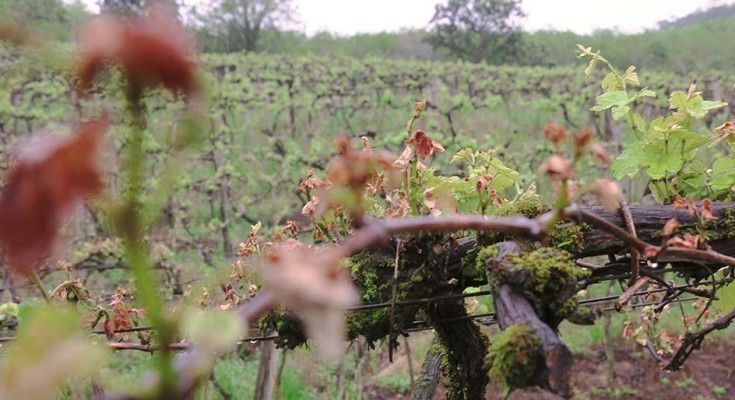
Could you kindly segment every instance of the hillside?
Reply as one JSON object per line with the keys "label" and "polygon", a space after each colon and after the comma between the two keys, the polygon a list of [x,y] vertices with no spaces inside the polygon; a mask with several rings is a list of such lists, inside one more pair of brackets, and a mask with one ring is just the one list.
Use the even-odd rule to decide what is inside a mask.
{"label": "hillside", "polygon": [[722,5],[703,10],[699,10],[695,12],[680,18],[667,21],[663,21],[659,22],[659,29],[671,29],[680,28],[692,25],[711,22],[719,19],[723,19],[735,16],[735,4],[729,5]]}
{"label": "hillside", "polygon": [[[682,74],[694,71],[704,72],[710,70],[728,71],[735,63],[735,5],[727,5],[696,12],[675,20],[660,22],[658,28],[637,34],[622,34],[607,30],[598,31],[590,35],[580,35],[572,32],[550,31],[540,31],[526,34],[527,50],[526,55],[516,60],[517,65],[544,66],[559,66],[572,64],[576,62],[573,50],[578,42],[602,49],[623,68],[634,64],[642,69],[671,71]],[[426,32],[418,30],[400,32],[338,36],[327,33],[320,33],[310,37],[296,32],[267,33],[261,52],[299,56],[314,55],[337,57],[437,60],[448,60],[449,56],[433,50],[425,41]]]}

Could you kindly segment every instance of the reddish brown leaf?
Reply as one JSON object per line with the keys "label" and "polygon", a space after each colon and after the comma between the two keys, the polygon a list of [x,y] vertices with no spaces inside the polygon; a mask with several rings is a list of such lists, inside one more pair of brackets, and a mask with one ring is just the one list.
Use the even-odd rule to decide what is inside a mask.
{"label": "reddish brown leaf", "polygon": [[686,233],[688,234],[684,234],[683,238],[677,236],[670,239],[666,242],[669,246],[693,249],[705,249],[709,247],[701,239],[699,235],[693,235]]}
{"label": "reddish brown leaf", "polygon": [[718,134],[718,136],[714,143],[716,143],[724,139],[732,140],[733,136],[735,133],[735,121],[729,120],[724,123],[715,129]]}
{"label": "reddish brown leaf", "polygon": [[[374,179],[379,169],[390,175],[395,172],[393,164],[394,160],[392,155],[384,151],[353,151],[347,138],[341,137],[335,140],[335,142],[341,154],[332,159],[327,167],[327,179],[331,184],[339,186],[348,186],[354,189],[364,187],[369,181]],[[389,175],[389,180],[392,179]]]}
{"label": "reddish brown leaf", "polygon": [[595,143],[597,144],[593,144],[592,148],[597,158],[605,164],[608,165],[612,164],[612,159],[608,153],[606,151],[602,145]]}
{"label": "reddish brown leaf", "polygon": [[138,89],[150,86],[162,85],[174,93],[181,91],[191,96],[198,90],[194,63],[189,59],[190,46],[186,38],[186,33],[178,23],[163,13],[155,12],[149,16],[135,21],[126,21],[110,17],[100,17],[90,22],[82,29],[80,37],[81,61],[77,68],[77,74],[81,88],[85,91],[91,87],[97,74],[108,65],[116,64],[121,68],[132,87]]}
{"label": "reddish brown leaf", "polygon": [[297,222],[293,220],[288,220],[286,224],[282,230],[285,235],[288,235],[293,237],[297,237],[299,232],[299,228]]}
{"label": "reddish brown leaf", "polygon": [[573,177],[574,173],[571,162],[558,155],[553,155],[541,165],[540,172],[548,176],[553,180],[569,179]]}
{"label": "reddish brown leaf", "polygon": [[81,200],[97,193],[101,187],[101,177],[96,161],[96,156],[101,140],[109,125],[106,120],[97,120],[81,125],[76,135],[69,138],[53,137],[45,137],[29,146],[18,158],[16,164],[9,173],[0,200],[0,243],[4,250],[6,259],[13,272],[24,275],[29,275],[37,263],[50,256],[59,225],[74,205]]}
{"label": "reddish brown leaf", "polygon": [[643,253],[646,259],[654,259],[659,256],[658,255],[660,251],[660,248],[653,246],[646,246]]}
{"label": "reddish brown leaf", "polygon": [[663,231],[663,236],[666,237],[670,237],[677,233],[679,229],[679,224],[677,220],[672,218],[668,220],[664,226]]}
{"label": "reddish brown leaf", "polygon": [[325,188],[330,186],[331,184],[330,182],[314,177],[314,169],[308,169],[306,179],[300,183],[299,188],[301,191],[307,193],[312,190],[317,189]]}
{"label": "reddish brown leaf", "polygon": [[543,129],[544,136],[547,141],[557,144],[563,140],[567,139],[568,134],[565,128],[553,123],[548,123],[550,124],[545,125]]}
{"label": "reddish brown leaf", "polygon": [[479,178],[476,184],[476,190],[478,193],[482,193],[488,186],[493,180],[494,178],[493,176],[488,174],[489,175],[484,175],[480,177]]}
{"label": "reddish brown leaf", "polygon": [[410,206],[406,198],[405,193],[402,192],[398,194],[397,199],[391,199],[391,206],[384,211],[384,217],[387,219],[404,217],[410,213]]}
{"label": "reddish brown leaf", "polygon": [[674,209],[687,209],[690,215],[694,217],[698,216],[698,212],[696,208],[695,203],[693,199],[685,199],[680,197],[676,197],[672,205]]}
{"label": "reddish brown leaf", "polygon": [[301,211],[302,215],[306,216],[313,219],[317,217],[317,211],[320,204],[320,200],[318,196],[313,196],[311,200],[305,204]]}
{"label": "reddish brown leaf", "polygon": [[406,143],[414,146],[419,159],[424,159],[430,155],[443,152],[444,150],[443,146],[437,142],[436,142],[427,134],[421,130],[416,130],[411,137]]}
{"label": "reddish brown leaf", "polygon": [[592,139],[595,131],[591,128],[587,128],[575,134],[575,141],[576,147],[578,151],[586,147],[590,143]]}
{"label": "reddish brown leaf", "polygon": [[414,155],[414,151],[412,146],[407,146],[398,158],[394,161],[392,165],[395,170],[400,171],[405,171],[408,167],[409,163]]}
{"label": "reddish brown leaf", "polygon": [[702,217],[707,220],[717,220],[718,218],[713,214],[712,205],[711,201],[708,199],[704,199],[702,202]]}

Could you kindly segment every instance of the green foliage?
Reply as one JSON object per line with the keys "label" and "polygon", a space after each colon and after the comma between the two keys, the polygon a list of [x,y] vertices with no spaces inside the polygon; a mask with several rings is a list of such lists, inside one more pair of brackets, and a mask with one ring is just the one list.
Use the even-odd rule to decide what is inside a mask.
{"label": "green foliage", "polygon": [[50,39],[60,41],[68,41],[72,36],[73,31],[76,26],[88,13],[81,0],[66,3],[61,0],[0,0],[0,25],[10,21],[23,24],[24,28],[40,32]]}
{"label": "green foliage", "polygon": [[141,15],[145,12],[148,0],[98,0],[98,4],[102,12],[121,15],[130,17],[132,16]]}
{"label": "green foliage", "polygon": [[395,391],[399,391],[405,393],[410,392],[411,388],[411,378],[408,374],[404,373],[393,373],[393,374],[381,376],[378,381],[380,385],[384,387]]}
{"label": "green foliage", "polygon": [[638,75],[632,65],[623,74],[597,51],[579,45],[580,58],[590,59],[585,74],[590,77],[599,63],[605,65],[609,71],[601,85],[605,92],[596,99],[596,105],[590,110],[598,112],[610,110],[614,120],[624,119],[635,138],[616,159],[611,169],[617,179],[632,178],[644,173],[651,182],[649,187],[656,200],[666,203],[676,197],[706,197],[718,199],[730,198],[732,185],[726,186],[735,180],[735,172],[728,161],[719,161],[709,169],[701,164],[698,156],[705,146],[717,140],[717,134],[702,128],[701,121],[711,113],[728,105],[724,101],[706,101],[693,83],[687,92],[673,90],[668,99],[668,106],[672,114],[647,121],[635,111],[635,104],[647,97],[656,97],[654,92],[645,88],[629,94],[629,88],[640,86]]}
{"label": "green foliage", "polygon": [[200,31],[208,43],[216,43],[219,50],[228,52],[241,51],[256,51],[259,47],[262,31],[274,30],[274,28],[290,21],[294,12],[291,0],[216,0],[202,8],[202,12],[197,14],[201,26]]}
{"label": "green foliage", "polygon": [[493,64],[498,64],[512,62],[522,50],[521,35],[515,23],[516,19],[524,15],[520,7],[520,0],[448,0],[446,4],[438,4],[435,9],[435,13],[430,23],[432,31],[428,39],[435,48],[445,48],[452,54],[461,59],[475,62],[486,61]]}

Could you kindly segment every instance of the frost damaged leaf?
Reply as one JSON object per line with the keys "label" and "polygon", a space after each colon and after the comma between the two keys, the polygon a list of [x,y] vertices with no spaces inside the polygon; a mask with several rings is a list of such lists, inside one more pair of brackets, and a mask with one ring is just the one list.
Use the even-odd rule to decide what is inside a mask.
{"label": "frost damaged leaf", "polygon": [[407,146],[398,158],[394,161],[392,165],[395,170],[400,171],[404,171],[407,169],[410,162],[414,155],[414,151],[412,146]]}
{"label": "frost damaged leaf", "polygon": [[663,236],[666,238],[670,237],[677,233],[679,230],[679,224],[677,220],[673,218],[670,218],[665,224],[663,230]]}
{"label": "frost damaged leaf", "polygon": [[103,346],[93,345],[82,332],[80,319],[71,309],[52,307],[45,307],[34,310],[20,326],[16,342],[10,344],[5,352],[0,367],[0,399],[41,399],[52,398],[58,389],[70,378],[83,377],[95,371],[106,356],[107,352]]}
{"label": "frost damaged leaf", "polygon": [[343,264],[343,256],[337,247],[311,248],[291,239],[283,244],[273,246],[269,251],[266,265],[260,270],[266,287],[289,309],[295,312],[303,322],[306,333],[326,360],[331,361],[337,360],[342,353],[345,336],[345,309],[359,302],[359,294]]}
{"label": "frost damaged leaf", "polygon": [[572,163],[560,156],[555,154],[548,158],[540,167],[540,172],[550,177],[554,181],[559,181],[559,180],[572,178],[574,174]]}
{"label": "frost damaged leaf", "polygon": [[714,214],[712,207],[712,202],[708,199],[704,199],[702,202],[702,212],[701,214],[704,219],[709,221],[713,221],[718,219]]}
{"label": "frost damaged leaf", "polygon": [[606,178],[596,180],[591,188],[591,192],[597,197],[599,203],[609,212],[615,212],[619,207],[619,201],[621,193],[618,184]]}
{"label": "frost damaged leaf", "polygon": [[181,91],[188,95],[195,94],[198,90],[195,64],[189,59],[190,45],[187,39],[187,34],[178,22],[160,12],[155,12],[145,18],[133,21],[126,21],[107,16],[95,19],[83,27],[80,36],[81,60],[76,72],[82,90],[90,89],[98,73],[110,64],[118,64],[125,74],[132,88],[138,89],[148,86],[162,85],[175,94]]}
{"label": "frost damaged leaf", "polygon": [[444,152],[444,147],[440,144],[432,139],[428,134],[421,130],[416,130],[411,137],[406,143],[414,146],[419,159],[423,160],[430,155],[438,153]]}
{"label": "frost damaged leaf", "polygon": [[548,123],[550,124],[545,125],[543,129],[543,133],[546,140],[552,143],[557,144],[562,141],[566,139],[568,135],[567,130],[563,127],[553,123]]}
{"label": "frost damaged leaf", "polygon": [[4,250],[6,259],[13,272],[22,275],[30,275],[35,265],[51,255],[52,250],[58,227],[74,205],[85,198],[95,195],[102,187],[101,176],[96,159],[101,140],[109,125],[107,120],[96,120],[81,125],[76,135],[69,138],[53,137],[45,137],[27,147],[19,156],[15,165],[9,173],[0,198],[0,243]]}

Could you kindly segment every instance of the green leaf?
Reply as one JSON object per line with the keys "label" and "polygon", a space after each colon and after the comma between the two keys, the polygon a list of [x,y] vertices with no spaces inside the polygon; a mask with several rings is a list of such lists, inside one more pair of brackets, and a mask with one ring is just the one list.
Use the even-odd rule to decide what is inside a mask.
{"label": "green leaf", "polygon": [[689,114],[693,117],[699,119],[703,118],[711,111],[725,107],[728,103],[720,101],[697,101],[692,103],[689,109]]}
{"label": "green leaf", "polygon": [[54,393],[70,378],[87,376],[97,370],[99,365],[105,358],[108,353],[104,346],[93,344],[82,332],[79,317],[71,309],[45,306],[29,311],[20,325],[16,341],[8,346],[0,365],[0,398],[15,399],[40,399],[53,398]]}
{"label": "green leaf", "polygon": [[450,164],[454,164],[462,162],[473,163],[474,161],[474,152],[471,148],[466,148],[461,150],[454,155],[450,160]]}
{"label": "green leaf", "polygon": [[676,109],[681,115],[690,116],[696,119],[704,118],[709,112],[727,106],[727,103],[720,101],[709,101],[703,100],[702,96],[697,93],[689,95],[681,91],[676,91],[671,94],[669,99],[670,109]]}
{"label": "green leaf", "polygon": [[659,203],[664,203],[668,201],[671,196],[664,182],[660,181],[659,181],[649,183],[649,188],[655,200]]}
{"label": "green leaf", "polygon": [[680,185],[684,193],[688,195],[697,197],[701,197],[700,193],[704,190],[702,190],[706,185],[706,180],[704,175],[692,175],[682,179],[681,178]]}
{"label": "green leaf", "polygon": [[601,83],[601,86],[606,92],[611,91],[618,91],[623,89],[623,85],[620,79],[617,74],[611,72],[605,76]]}
{"label": "green leaf", "polygon": [[713,163],[712,170],[712,175],[710,181],[710,183],[715,190],[729,190],[735,183],[735,159],[728,158],[719,158]]}
{"label": "green leaf", "polygon": [[672,92],[669,98],[669,103],[670,109],[674,109],[684,111],[688,109],[688,101],[687,94],[682,91],[676,91]]}
{"label": "green leaf", "polygon": [[628,95],[626,91],[620,90],[615,90],[604,93],[597,97],[595,106],[591,110],[596,112],[603,111],[616,106],[621,106],[627,104],[628,100]]}
{"label": "green leaf", "polygon": [[687,157],[691,157],[695,155],[693,151],[710,142],[710,139],[706,136],[687,129],[680,128],[672,131],[669,138],[681,141],[684,146],[684,152],[687,153]]}
{"label": "green leaf", "polygon": [[665,147],[659,144],[648,144],[643,147],[641,154],[641,161],[644,166],[648,167],[647,173],[651,179],[663,179],[667,174],[667,172],[678,173],[681,169],[683,165],[683,158],[679,152],[666,152]]}
{"label": "green leaf", "polygon": [[646,123],[645,119],[637,113],[632,110],[629,110],[628,115],[628,120],[633,129],[639,132],[646,132]]}
{"label": "green leaf", "polygon": [[639,172],[641,164],[641,155],[643,144],[642,142],[637,142],[628,146],[616,159],[611,167],[611,171],[616,179],[620,180],[626,177],[632,178]]}
{"label": "green leaf", "polygon": [[636,68],[635,66],[629,66],[627,70],[625,72],[623,76],[624,81],[628,84],[632,86],[636,87],[640,86],[639,76],[638,75],[636,71],[635,72]]}
{"label": "green leaf", "polygon": [[617,106],[612,108],[611,113],[613,119],[617,121],[627,115],[631,110],[630,106],[626,104],[627,105]]}

